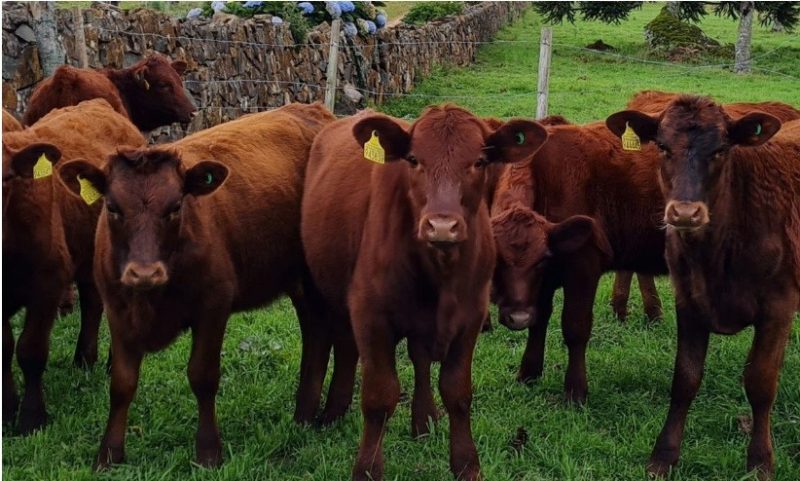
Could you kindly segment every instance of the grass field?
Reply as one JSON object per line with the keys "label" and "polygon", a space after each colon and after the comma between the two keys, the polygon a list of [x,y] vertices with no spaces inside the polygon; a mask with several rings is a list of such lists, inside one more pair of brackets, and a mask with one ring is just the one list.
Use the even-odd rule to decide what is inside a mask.
{"label": "grass field", "polygon": [[[211,471],[192,465],[197,406],[185,376],[189,342],[186,335],[172,347],[145,360],[137,397],[130,411],[126,464],[96,476],[89,470],[107,418],[108,379],[101,365],[86,373],[70,366],[79,321],[74,314],[58,322],[53,334],[51,360],[45,379],[51,422],[45,430],[27,438],[3,436],[3,478],[10,481],[147,480],[348,480],[361,429],[361,414],[355,408],[339,424],[320,430],[294,425],[291,418],[299,365],[300,339],[295,317],[288,300],[264,310],[236,315],[230,321],[223,353],[223,377],[217,405],[226,458],[224,467]],[[484,474],[488,481],[587,480],[644,480],[643,466],[666,414],[676,338],[672,293],[665,278],[659,281],[667,319],[654,326],[645,323],[638,294],[633,294],[629,323],[616,322],[609,307],[610,279],[606,277],[596,299],[595,326],[588,354],[590,396],[586,408],[565,406],[561,396],[566,355],[558,321],[550,324],[544,378],[530,387],[513,382],[527,336],[499,327],[479,339],[474,365],[473,427]],[[800,106],[800,83],[796,78],[762,73],[741,77],[719,68],[695,69],[624,61],[575,49],[601,38],[624,54],[645,59],[641,27],[657,13],[657,6],[648,5],[619,26],[585,23],[555,27],[550,110],[576,121],[598,120],[621,108],[630,95],[643,87],[709,93],[722,100],[781,100]],[[739,420],[751,412],[739,380],[753,332],[749,330],[733,337],[712,336],[704,384],[689,416],[681,463],[672,480],[724,481],[749,479],[744,470],[747,437]],[[472,68],[440,71],[418,87],[416,94],[447,96],[482,115],[533,116],[538,44],[507,43],[485,46]],[[385,440],[387,480],[441,481],[451,479],[447,459],[448,423],[443,419],[429,437],[418,441],[409,437],[410,407],[407,400],[400,405]],[[796,323],[787,354],[773,419],[778,481],[800,480],[800,323]],[[755,65],[799,77],[800,38],[754,28]],[[531,12],[497,37],[506,40],[538,40],[539,19]],[[394,115],[417,115],[423,106],[446,98],[407,97],[383,108]],[[701,25],[710,35],[730,43],[735,37],[736,23],[711,17]],[[401,348],[400,376],[407,393],[413,385],[411,366]],[[511,442],[520,427],[527,432],[528,442],[517,452]],[[107,328],[102,331],[101,350],[108,345]],[[559,296],[553,318],[561,317]],[[22,321],[14,319],[17,335]]]}

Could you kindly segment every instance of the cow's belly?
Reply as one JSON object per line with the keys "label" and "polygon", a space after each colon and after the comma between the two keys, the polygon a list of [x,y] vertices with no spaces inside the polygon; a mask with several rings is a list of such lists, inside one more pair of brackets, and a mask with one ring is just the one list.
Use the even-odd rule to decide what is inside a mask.
{"label": "cow's belly", "polygon": [[690,270],[689,278],[684,280],[684,292],[689,294],[689,305],[696,315],[695,318],[704,324],[712,332],[720,334],[734,334],[756,323],[759,315],[761,301],[754,289],[740,279],[730,276],[710,278],[701,271],[697,270]]}

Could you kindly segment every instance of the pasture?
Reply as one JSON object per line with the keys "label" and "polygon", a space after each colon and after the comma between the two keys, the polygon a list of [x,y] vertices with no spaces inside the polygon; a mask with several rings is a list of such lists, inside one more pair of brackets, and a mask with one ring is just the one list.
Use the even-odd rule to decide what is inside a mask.
{"label": "pasture", "polygon": [[[130,412],[125,464],[96,475],[90,469],[107,417],[109,381],[101,362],[87,373],[71,366],[78,325],[77,312],[56,322],[45,386],[51,422],[45,430],[26,438],[3,435],[3,478],[10,480],[321,480],[348,480],[361,431],[361,416],[356,403],[342,421],[322,430],[293,424],[292,415],[300,356],[300,330],[288,299],[269,308],[231,317],[223,349],[223,375],[216,408],[224,445],[225,465],[212,471],[193,465],[196,403],[185,376],[190,337],[184,336],[166,351],[146,357],[137,395]],[[596,298],[595,323],[587,357],[590,395],[586,407],[567,406],[561,398],[566,355],[560,333],[561,297],[557,298],[548,334],[544,377],[530,387],[513,381],[526,342],[525,332],[511,332],[499,325],[479,339],[473,367],[473,431],[486,480],[644,480],[644,464],[667,411],[676,340],[673,299],[667,278],[658,281],[666,318],[658,325],[645,322],[638,293],[633,292],[626,324],[614,320],[609,304],[612,277],[606,275]],[[662,62],[645,56],[641,27],[656,15],[659,5],[647,5],[619,26],[580,22],[555,27],[549,110],[576,122],[599,120],[622,108],[632,93],[646,88],[709,94],[724,102],[777,100],[800,106],[797,60],[800,55],[800,37],[754,26],[755,65],[771,70],[740,77],[720,68],[702,67],[726,61],[707,57],[693,64],[668,66],[584,51],[580,48],[600,38],[619,49],[619,55]],[[703,385],[689,415],[681,461],[671,480],[714,480],[749,479],[744,472],[750,409],[740,379],[752,335],[752,329],[733,337],[712,336]],[[391,115],[416,116],[426,104],[451,100],[483,116],[533,117],[540,20],[530,11],[520,21],[504,30],[497,39],[514,41],[483,46],[476,64],[466,69],[442,69],[421,84],[414,95],[398,99],[380,108]],[[391,422],[385,443],[386,479],[432,481],[452,479],[447,467],[448,425],[444,418],[425,439],[410,438],[410,400],[405,396]],[[773,418],[777,481],[800,479],[800,325],[796,322],[785,362]],[[706,33],[724,42],[734,41],[737,24],[711,16],[701,24]],[[398,367],[404,392],[411,394],[413,372],[401,344]],[[108,348],[108,330],[101,330],[101,354]],[[19,332],[21,317],[14,319],[15,335]]]}

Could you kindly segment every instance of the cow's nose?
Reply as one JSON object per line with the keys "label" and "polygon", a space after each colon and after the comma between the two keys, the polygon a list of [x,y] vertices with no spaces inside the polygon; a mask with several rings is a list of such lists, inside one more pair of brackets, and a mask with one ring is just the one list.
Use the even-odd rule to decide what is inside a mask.
{"label": "cow's nose", "polygon": [[461,220],[456,217],[450,216],[437,215],[428,217],[423,222],[423,236],[426,241],[433,243],[455,243],[463,241],[466,233]]}
{"label": "cow's nose", "polygon": [[532,323],[533,317],[532,309],[517,309],[515,310],[507,311],[501,314],[501,323],[511,330],[521,330],[530,327]]}
{"label": "cow's nose", "polygon": [[168,274],[165,266],[161,261],[153,263],[145,264],[134,262],[128,263],[123,272],[121,282],[128,287],[145,290],[154,288],[165,284],[168,279]]}
{"label": "cow's nose", "polygon": [[703,226],[709,222],[708,207],[702,202],[670,201],[666,207],[665,212],[665,222],[679,229],[696,229]]}

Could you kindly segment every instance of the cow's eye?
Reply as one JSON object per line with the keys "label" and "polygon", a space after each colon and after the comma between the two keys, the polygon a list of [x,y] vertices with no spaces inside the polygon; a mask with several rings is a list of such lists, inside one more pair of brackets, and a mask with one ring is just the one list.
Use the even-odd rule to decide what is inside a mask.
{"label": "cow's eye", "polygon": [[107,202],[106,204],[106,208],[108,212],[112,219],[117,220],[121,218],[122,217],[122,213],[118,206],[115,204],[111,202]]}
{"label": "cow's eye", "polygon": [[419,165],[419,163],[417,159],[413,154],[409,154],[406,158],[407,162],[408,162],[413,166],[415,167]]}
{"label": "cow's eye", "polygon": [[482,168],[486,167],[489,163],[487,159],[485,157],[481,157],[480,159],[476,161],[473,165],[476,168]]}
{"label": "cow's eye", "polygon": [[179,215],[181,210],[182,204],[181,202],[178,202],[172,206],[167,213],[167,217],[169,220],[173,220],[177,219]]}

